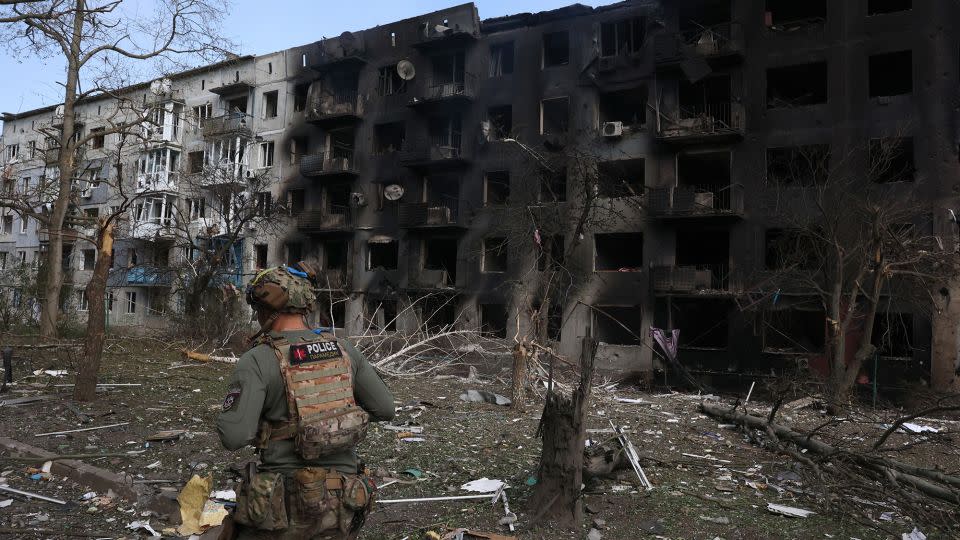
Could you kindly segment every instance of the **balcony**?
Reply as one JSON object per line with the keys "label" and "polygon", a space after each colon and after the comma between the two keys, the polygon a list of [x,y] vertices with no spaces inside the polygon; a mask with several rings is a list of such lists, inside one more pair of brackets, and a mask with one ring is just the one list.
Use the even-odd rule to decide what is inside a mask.
{"label": "balcony", "polygon": [[356,91],[348,91],[346,92],[324,93],[312,99],[306,113],[306,120],[315,125],[328,127],[332,125],[361,121],[364,111],[364,97]]}
{"label": "balcony", "polygon": [[168,267],[152,265],[140,265],[127,268],[119,268],[111,270],[108,280],[108,286],[113,287],[133,286],[156,287],[170,287],[173,281],[173,271]]}
{"label": "balcony", "polygon": [[469,228],[465,215],[461,214],[458,201],[449,200],[444,202],[430,203],[401,203],[398,208],[398,220],[400,228]]}
{"label": "balcony", "polygon": [[341,268],[326,268],[320,271],[320,283],[318,284],[320,291],[335,291],[349,289],[351,284],[351,274],[347,269]]}
{"label": "balcony", "polygon": [[252,138],[252,133],[248,126],[247,117],[247,113],[229,113],[221,116],[204,119],[202,123],[202,135],[205,137],[213,137],[231,135],[246,138]]}
{"label": "balcony", "polygon": [[237,189],[244,189],[248,185],[243,175],[246,171],[246,165],[241,163],[236,163],[225,161],[217,165],[204,166],[202,171],[191,173],[191,184],[210,189],[224,188]]}
{"label": "balcony", "polygon": [[700,57],[709,61],[718,62],[722,60],[738,61],[742,60],[743,50],[742,28],[739,23],[729,22],[710,26],[689,29],[674,33],[664,33],[657,35],[654,44],[654,61],[660,67],[675,66],[692,57]]}
{"label": "balcony", "polygon": [[332,152],[326,152],[304,155],[300,161],[300,172],[302,176],[309,177],[355,177],[359,174],[352,150],[339,149]]}
{"label": "balcony", "polygon": [[174,145],[178,146],[182,144],[181,136],[182,132],[178,124],[167,123],[161,126],[149,124],[143,127],[144,144],[149,147],[153,147],[169,145]]}
{"label": "balcony", "polygon": [[176,192],[178,183],[180,178],[180,173],[175,171],[156,171],[145,173],[139,173],[137,177],[137,184],[136,191],[138,194],[150,192]]}
{"label": "balcony", "polygon": [[477,77],[470,73],[464,73],[461,81],[451,81],[439,83],[431,83],[426,89],[422,96],[414,96],[407,105],[413,108],[425,108],[444,105],[457,106],[465,106],[473,102],[477,94]]}
{"label": "balcony", "polygon": [[222,97],[229,96],[234,96],[246,93],[255,88],[255,82],[237,78],[237,80],[226,83],[216,87],[209,88],[209,91]]}
{"label": "balcony", "polygon": [[737,290],[736,280],[732,278],[729,266],[725,264],[703,264],[699,265],[659,266],[652,267],[651,280],[654,291],[658,293],[673,293],[700,295],[717,294],[722,295],[731,294]]}
{"label": "balcony", "polygon": [[668,188],[649,188],[647,195],[647,215],[654,219],[677,219],[718,218],[739,219],[743,217],[744,200],[742,185],[702,185],[696,186],[682,185]]}
{"label": "balcony", "polygon": [[439,24],[431,28],[427,28],[418,34],[419,39],[411,45],[421,50],[446,50],[465,47],[475,43],[478,39],[478,35],[473,32],[451,28],[445,28]]}
{"label": "balcony", "polygon": [[719,103],[703,105],[683,107],[672,113],[663,113],[658,122],[657,139],[664,143],[682,145],[706,143],[722,143],[738,141],[742,139],[744,126],[742,105],[730,103]]}
{"label": "balcony", "polygon": [[408,284],[406,289],[417,290],[421,290],[448,289],[456,287],[456,285],[451,278],[450,274],[447,270],[439,269],[419,269],[418,271],[410,274],[408,278]]}
{"label": "balcony", "polygon": [[351,50],[343,50],[333,53],[325,51],[316,57],[316,61],[310,64],[309,68],[321,74],[339,70],[344,70],[357,71],[367,64],[366,51],[359,48],[355,48]]}
{"label": "balcony", "polygon": [[349,206],[331,205],[330,209],[304,211],[297,216],[297,228],[301,231],[309,234],[316,233],[349,232],[353,230],[354,223],[353,214]]}
{"label": "balcony", "polygon": [[172,217],[165,219],[153,219],[142,221],[132,221],[130,228],[130,238],[144,240],[169,240],[174,238],[176,234],[176,230]]}
{"label": "balcony", "polygon": [[450,167],[465,166],[469,161],[462,151],[462,138],[460,132],[454,132],[448,136],[434,137],[428,140],[413,141],[408,139],[399,153],[399,161],[401,165],[412,167]]}

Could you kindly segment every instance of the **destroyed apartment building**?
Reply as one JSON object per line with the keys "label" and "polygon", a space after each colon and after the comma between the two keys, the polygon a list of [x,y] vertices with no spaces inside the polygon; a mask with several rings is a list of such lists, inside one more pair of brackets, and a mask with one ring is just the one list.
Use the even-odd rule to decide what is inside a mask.
{"label": "destroyed apartment building", "polygon": [[[773,0],[675,1],[628,1],[595,8],[580,6],[480,20],[476,5],[465,4],[270,54],[237,57],[125,90],[157,106],[156,133],[131,156],[141,198],[130,210],[114,253],[108,303],[110,327],[159,327],[179,305],[177,289],[160,269],[192,256],[177,245],[175,219],[203,222],[224,189],[285,210],[280,231],[246,228],[224,264],[224,282],[240,287],[260,268],[310,258],[326,271],[334,323],[352,333],[371,326],[398,332],[418,326],[417,316],[436,326],[474,327],[505,338],[528,334],[534,313],[546,313],[549,336],[564,354],[575,355],[585,334],[599,339],[598,366],[621,371],[647,371],[662,363],[649,328],[680,329],[679,358],[691,368],[723,375],[818,363],[828,322],[822,304],[802,291],[768,285],[779,261],[771,246],[791,233],[781,210],[798,197],[777,177],[803,175],[815,185],[819,171],[801,166],[799,155],[818,149],[837,162],[845,150],[897,138],[899,174],[884,179],[923,200],[923,228],[953,250],[957,241],[958,125],[960,6],[951,1],[857,0],[845,2]],[[884,302],[875,337],[881,386],[912,377],[942,388],[958,383],[960,288],[940,291],[925,309]],[[57,107],[3,115],[4,190],[26,190],[51,174],[51,149],[39,128],[57,124]],[[116,141],[111,136],[86,148],[75,210],[94,217],[108,198],[103,180],[117,171],[106,160]],[[6,213],[0,233],[0,264],[5,270],[35,264],[46,243],[36,224]],[[65,249],[75,290],[67,306],[83,314],[82,285],[96,258],[91,246],[67,243]],[[87,134],[104,125],[105,105],[92,97],[81,104],[77,129]],[[184,180],[212,163],[231,170],[225,179],[185,193]],[[569,276],[570,289],[545,301],[538,282],[559,267]],[[270,177],[269,191],[248,194],[247,179],[260,174]],[[8,283],[6,291],[17,302],[29,301]],[[593,206],[588,223],[577,220],[586,204]],[[931,39],[930,20],[943,26]]]}

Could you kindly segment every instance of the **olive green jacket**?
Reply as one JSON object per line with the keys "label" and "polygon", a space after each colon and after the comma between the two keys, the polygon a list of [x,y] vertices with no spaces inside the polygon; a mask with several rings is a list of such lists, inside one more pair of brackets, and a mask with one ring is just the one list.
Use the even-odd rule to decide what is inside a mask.
{"label": "olive green jacket", "polygon": [[[220,440],[226,449],[235,450],[254,443],[261,421],[278,422],[288,420],[289,412],[284,385],[275,352],[269,345],[260,344],[241,356],[228,385],[228,393],[216,422]],[[363,355],[348,341],[338,339],[339,344],[349,357],[353,374],[354,396],[359,406],[368,412],[374,422],[393,419],[395,412],[392,394]],[[306,467],[326,467],[349,473],[357,473],[357,458],[354,450],[328,455],[316,460],[304,460],[296,454],[293,440],[270,441],[260,454],[260,469],[268,471],[289,472]],[[285,337],[291,344],[315,339],[317,334],[308,330],[270,333],[274,337]]]}

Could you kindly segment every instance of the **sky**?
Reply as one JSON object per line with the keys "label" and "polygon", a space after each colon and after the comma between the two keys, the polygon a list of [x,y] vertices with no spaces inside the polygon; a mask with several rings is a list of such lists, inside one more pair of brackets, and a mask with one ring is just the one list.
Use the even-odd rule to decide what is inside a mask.
{"label": "sky", "polygon": [[[239,54],[263,54],[313,42],[325,37],[335,37],[346,31],[356,31],[464,3],[464,0],[233,0],[231,12],[223,27],[224,34],[239,44]],[[0,48],[0,71],[3,82],[0,86],[0,112],[22,112],[58,102],[63,89],[56,83],[64,78],[61,63],[54,59],[45,61],[30,57],[16,58]],[[576,3],[595,6],[613,3],[614,0],[507,0],[476,0],[481,19],[522,12],[533,12],[553,9]]]}

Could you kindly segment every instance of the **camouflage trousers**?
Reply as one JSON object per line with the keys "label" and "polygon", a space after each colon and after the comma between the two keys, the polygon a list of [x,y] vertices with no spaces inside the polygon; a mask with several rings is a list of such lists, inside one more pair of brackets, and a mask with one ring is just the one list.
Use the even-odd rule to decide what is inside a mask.
{"label": "camouflage trousers", "polygon": [[365,477],[316,468],[306,468],[284,477],[284,505],[288,522],[285,528],[273,530],[262,530],[253,526],[236,524],[236,538],[241,540],[260,539],[299,540],[352,540],[358,537],[361,526],[372,508],[373,498],[373,485]]}

